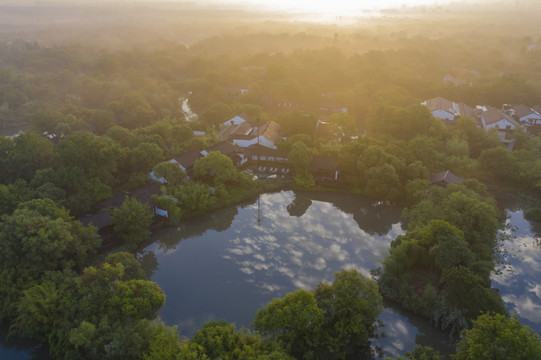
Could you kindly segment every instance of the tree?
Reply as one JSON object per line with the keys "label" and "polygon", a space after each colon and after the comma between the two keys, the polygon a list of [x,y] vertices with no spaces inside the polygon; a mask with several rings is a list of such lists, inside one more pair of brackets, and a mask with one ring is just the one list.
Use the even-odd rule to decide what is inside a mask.
{"label": "tree", "polygon": [[199,183],[187,182],[177,187],[175,187],[169,190],[178,201],[177,204],[181,209],[182,213],[186,215],[201,213],[209,209],[214,203],[215,199],[212,195],[211,189],[208,185]]}
{"label": "tree", "polygon": [[115,125],[115,115],[113,112],[105,110],[94,110],[90,118],[90,122],[94,124],[97,134],[102,135],[106,133],[111,127]]}
{"label": "tree", "polygon": [[195,178],[199,180],[215,186],[222,185],[224,186],[229,184],[238,179],[238,171],[229,157],[217,151],[214,151],[209,153],[204,157],[197,160],[194,165],[193,170]]}
{"label": "tree", "polygon": [[396,358],[396,360],[444,360],[443,356],[439,352],[428,346],[416,345],[413,351],[406,351],[405,355],[407,356],[406,358],[400,357]]}
{"label": "tree", "polygon": [[446,298],[450,306],[460,309],[465,316],[471,320],[485,312],[491,311],[503,314],[507,314],[507,310],[500,296],[495,292],[486,286],[482,278],[474,274],[472,270],[463,266],[449,268],[443,272],[443,276],[446,287]]}
{"label": "tree", "polygon": [[146,275],[140,264],[137,260],[132,253],[124,252],[116,252],[108,255],[105,260],[106,263],[111,264],[117,265],[121,264],[124,270],[123,277],[124,280],[129,280],[142,279],[146,277]]}
{"label": "tree", "polygon": [[155,177],[159,179],[159,178],[163,177],[168,184],[174,186],[178,185],[185,180],[187,175],[178,164],[170,161],[164,161],[155,166],[153,170]]}
{"label": "tree", "polygon": [[156,164],[163,160],[163,152],[161,148],[157,145],[152,143],[144,142],[132,149],[127,153],[128,157],[128,161],[132,173],[139,172],[148,173],[152,168]]}
{"label": "tree", "polygon": [[0,318],[13,315],[21,292],[40,280],[52,272],[79,269],[86,263],[88,256],[94,253],[100,241],[96,235],[94,227],[85,228],[79,221],[74,221],[66,210],[58,206],[51,199],[35,199],[18,205],[12,215],[2,217],[0,227]]}
{"label": "tree", "polygon": [[336,113],[331,115],[327,121],[331,126],[333,132],[336,138],[343,140],[349,139],[356,135],[355,123],[352,117],[347,113]]}
{"label": "tree", "polygon": [[121,207],[113,210],[111,214],[111,220],[113,224],[113,231],[116,236],[132,247],[135,247],[142,242],[149,238],[151,232],[149,228],[152,222],[153,215],[148,205],[141,203],[134,198],[126,198]]}
{"label": "tree", "polygon": [[497,148],[487,149],[482,151],[479,158],[479,166],[490,174],[494,176],[499,180],[506,182],[514,182],[518,179],[516,175],[519,173],[519,165],[513,156],[511,152],[501,147],[495,147]]}
{"label": "tree", "polygon": [[20,203],[31,200],[33,198],[37,196],[35,192],[23,179],[19,179],[14,182],[8,185],[0,184],[0,216],[4,214],[11,214],[17,207]]}
{"label": "tree", "polygon": [[354,270],[347,270],[343,269],[335,274],[335,279],[332,284],[320,283],[314,293],[317,305],[323,311],[324,320],[320,333],[320,347],[324,358],[344,358],[348,355],[358,353],[362,348],[366,348],[369,344],[369,338],[373,336],[378,327],[377,318],[383,310],[383,301],[375,281],[366,278]]}
{"label": "tree", "polygon": [[541,341],[538,335],[532,331],[529,327],[523,327],[515,314],[510,318],[500,314],[488,313],[480,316],[473,322],[473,327],[469,330],[464,331],[461,339],[457,344],[458,352],[452,359],[459,360],[467,360],[488,359],[493,360],[514,359],[518,360],[541,359]]}
{"label": "tree", "polygon": [[335,274],[335,279],[332,284],[320,283],[314,292],[300,290],[287,294],[283,299],[275,299],[257,312],[254,322],[254,328],[264,334],[285,344],[287,350],[291,355],[308,359],[345,359],[347,355],[357,354],[369,345],[368,341],[378,327],[377,319],[383,308],[382,299],[377,286],[375,282],[364,277],[355,270],[343,270]]}
{"label": "tree", "polygon": [[29,131],[16,137],[13,141],[14,145],[9,157],[9,167],[5,167],[3,171],[11,172],[12,176],[11,181],[21,178],[29,181],[34,175],[35,171],[41,169],[49,167],[52,161],[53,149],[53,143],[48,139],[31,131]]}
{"label": "tree", "polygon": [[229,105],[221,102],[213,104],[201,113],[199,119],[210,126],[217,127],[222,123],[229,119],[232,114],[232,110]]}
{"label": "tree", "polygon": [[128,148],[134,147],[137,143],[136,135],[129,130],[121,126],[115,125],[108,129],[105,135],[119,144],[123,147],[130,147]]}
{"label": "tree", "polygon": [[180,341],[180,337],[176,326],[174,327],[167,327],[160,323],[156,323],[156,329],[154,337],[150,341],[147,352],[143,354],[143,360],[178,360],[181,352]]}
{"label": "tree", "polygon": [[289,161],[292,165],[295,171],[295,181],[298,183],[305,183],[309,178],[310,180],[310,175],[308,171],[313,154],[311,149],[302,142],[297,140],[292,146],[288,158]]}
{"label": "tree", "polygon": [[400,180],[395,168],[389,164],[383,164],[369,168],[366,175],[366,183],[365,192],[371,196],[380,199],[396,200],[400,195]]}
{"label": "tree", "polygon": [[498,227],[498,211],[494,204],[482,200],[479,195],[468,192],[452,192],[441,204],[441,209],[443,213],[443,219],[463,231],[465,238],[468,242],[471,250],[477,255],[479,259],[485,259],[490,260],[495,243],[495,237]]}
{"label": "tree", "polygon": [[438,244],[430,249],[429,253],[437,267],[443,271],[449,268],[462,265],[467,267],[471,266],[475,259],[474,255],[469,248],[467,243],[463,238],[456,236],[443,236],[438,239]]}
{"label": "tree", "polygon": [[324,319],[324,315],[323,310],[318,307],[313,293],[305,290],[297,290],[288,294],[283,298],[276,298],[256,313],[253,324],[255,329],[265,335],[275,338],[279,341],[284,343],[288,352],[294,356],[309,358],[313,356],[313,352],[319,343],[319,335]]}
{"label": "tree", "polygon": [[291,136],[297,134],[305,134],[312,137],[316,129],[317,119],[313,114],[303,111],[295,111],[282,115],[278,120],[281,130],[285,136]]}
{"label": "tree", "polygon": [[171,132],[171,138],[173,142],[180,143],[187,143],[194,137],[192,128],[186,124],[180,124],[172,127]]}

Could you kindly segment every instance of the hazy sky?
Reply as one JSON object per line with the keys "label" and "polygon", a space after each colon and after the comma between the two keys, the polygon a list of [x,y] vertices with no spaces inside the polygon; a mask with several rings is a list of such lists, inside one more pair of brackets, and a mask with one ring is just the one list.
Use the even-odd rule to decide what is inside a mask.
{"label": "hazy sky", "polygon": [[205,0],[209,3],[218,3],[249,4],[249,5],[282,9],[289,10],[310,11],[336,13],[342,12],[346,13],[351,11],[397,7],[404,5],[408,5],[412,6],[419,5],[438,5],[450,2],[452,0],[352,0],[271,0]]}

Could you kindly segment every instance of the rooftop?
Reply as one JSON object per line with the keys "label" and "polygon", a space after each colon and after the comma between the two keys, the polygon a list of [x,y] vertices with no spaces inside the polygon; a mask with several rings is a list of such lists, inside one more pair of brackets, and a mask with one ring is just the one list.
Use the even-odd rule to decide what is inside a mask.
{"label": "rooftop", "polygon": [[530,107],[522,104],[520,105],[512,106],[511,108],[514,112],[516,117],[520,119],[521,118],[533,114],[541,117],[538,112],[537,112]]}
{"label": "rooftop", "polygon": [[186,153],[184,153],[176,157],[175,159],[184,169],[188,169],[192,167],[199,158],[203,157],[199,150],[193,150]]}
{"label": "rooftop", "polygon": [[449,170],[443,172],[430,174],[430,182],[434,184],[451,184],[461,182],[465,180],[466,179],[455,175],[451,172]]}

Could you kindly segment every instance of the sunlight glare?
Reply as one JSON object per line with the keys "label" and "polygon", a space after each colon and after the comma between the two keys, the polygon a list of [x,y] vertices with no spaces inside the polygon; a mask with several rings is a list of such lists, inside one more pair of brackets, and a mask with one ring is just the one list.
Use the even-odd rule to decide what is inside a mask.
{"label": "sunlight glare", "polygon": [[398,8],[405,6],[440,5],[450,2],[448,0],[359,0],[355,1],[349,0],[336,0],[332,1],[326,0],[275,0],[271,2],[267,0],[244,0],[242,3],[259,6],[270,9],[292,12],[317,13],[327,15],[354,16],[359,12],[374,10],[374,11],[383,9]]}

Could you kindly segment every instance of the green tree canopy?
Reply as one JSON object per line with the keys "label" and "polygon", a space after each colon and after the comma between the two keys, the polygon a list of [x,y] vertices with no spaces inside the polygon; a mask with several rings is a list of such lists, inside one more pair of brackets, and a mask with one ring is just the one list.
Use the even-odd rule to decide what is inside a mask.
{"label": "green tree canopy", "polygon": [[20,293],[34,283],[39,281],[50,272],[61,271],[81,268],[85,263],[89,255],[94,253],[100,242],[93,227],[86,228],[78,221],[74,221],[65,209],[58,207],[51,199],[38,199],[20,204],[12,215],[4,215],[0,224],[0,317],[12,316]]}
{"label": "green tree canopy", "polygon": [[134,247],[150,237],[151,232],[149,228],[152,222],[153,215],[148,205],[141,203],[134,198],[126,198],[121,207],[113,210],[111,214],[111,220],[113,224],[113,231],[116,236],[121,239],[127,244]]}
{"label": "green tree canopy", "polygon": [[178,185],[185,180],[187,175],[185,171],[183,171],[178,164],[170,161],[164,161],[155,166],[153,169],[154,174],[157,179],[163,177],[168,184],[174,186]]}
{"label": "green tree canopy", "polygon": [[516,315],[510,318],[500,314],[487,313],[482,315],[474,321],[472,329],[464,331],[461,339],[457,344],[458,352],[452,359],[459,360],[473,360],[482,359],[493,360],[514,359],[518,360],[541,359],[541,341],[538,334],[534,333],[529,327],[523,327]]}
{"label": "green tree canopy", "polygon": [[199,159],[195,162],[193,170],[195,178],[199,180],[215,186],[221,185],[225,186],[239,179],[239,172],[229,157],[217,151],[209,152],[205,157]]}

